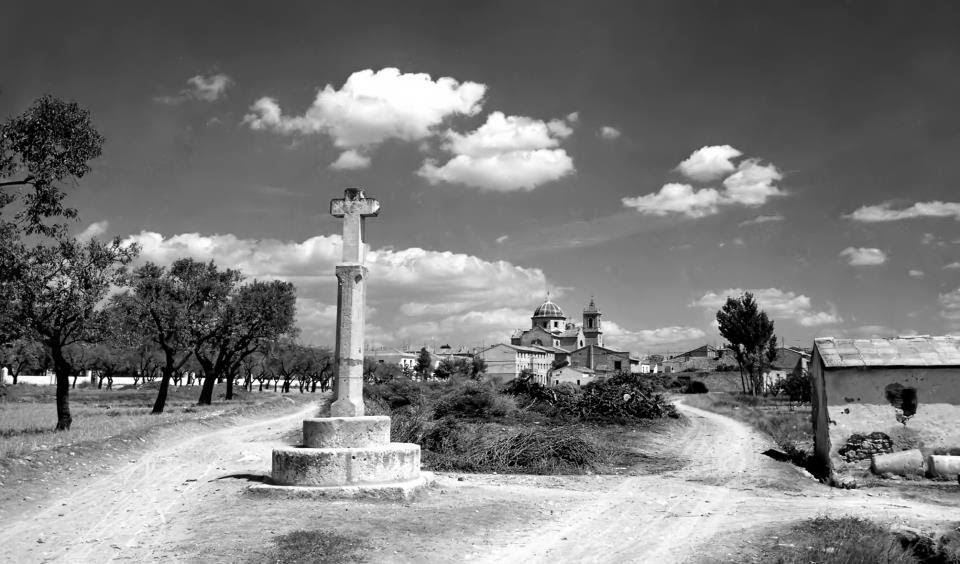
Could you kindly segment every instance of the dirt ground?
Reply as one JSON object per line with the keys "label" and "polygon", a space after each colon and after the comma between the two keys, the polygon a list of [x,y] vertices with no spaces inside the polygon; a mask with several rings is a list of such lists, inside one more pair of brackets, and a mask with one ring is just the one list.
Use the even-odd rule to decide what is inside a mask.
{"label": "dirt ground", "polygon": [[681,405],[687,423],[664,427],[650,436],[646,446],[651,461],[680,460],[680,464],[653,463],[647,473],[630,475],[540,476],[438,473],[435,486],[410,503],[265,499],[246,494],[247,488],[269,472],[272,448],[287,441],[302,419],[316,413],[316,405],[280,417],[242,419],[236,426],[168,436],[151,448],[97,474],[4,507],[0,535],[0,562],[269,562],[275,536],[296,531],[330,530],[360,541],[365,548],[357,558],[370,562],[745,562],[763,560],[762,546],[779,527],[819,515],[851,515],[942,531],[960,519],[960,487],[931,484],[911,484],[843,491],[823,486],[793,466],[761,455],[774,444],[743,424],[720,415]]}

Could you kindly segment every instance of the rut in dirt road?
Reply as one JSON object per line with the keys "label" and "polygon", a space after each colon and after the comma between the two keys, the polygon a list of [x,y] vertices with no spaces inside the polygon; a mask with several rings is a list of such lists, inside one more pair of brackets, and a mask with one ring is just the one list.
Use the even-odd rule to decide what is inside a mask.
{"label": "rut in dirt road", "polygon": [[201,502],[204,491],[214,486],[209,480],[226,474],[268,468],[272,447],[278,444],[280,436],[301,424],[302,419],[317,413],[316,404],[293,413],[269,419],[256,420],[175,440],[168,446],[146,452],[122,469],[76,487],[64,496],[51,498],[46,505],[6,523],[0,530],[0,562],[107,562],[125,558],[125,552],[136,545],[141,550],[146,543],[164,543],[164,528],[173,516],[189,514],[190,508]]}

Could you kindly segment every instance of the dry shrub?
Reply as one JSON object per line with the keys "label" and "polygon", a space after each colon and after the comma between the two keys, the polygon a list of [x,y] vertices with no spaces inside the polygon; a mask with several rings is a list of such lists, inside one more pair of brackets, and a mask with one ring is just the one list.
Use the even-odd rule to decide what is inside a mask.
{"label": "dry shrub", "polygon": [[474,381],[452,382],[451,389],[436,402],[434,409],[434,418],[440,419],[451,415],[470,418],[502,418],[517,410],[516,402],[512,398],[499,393],[490,385]]}
{"label": "dry shrub", "polygon": [[564,426],[548,428],[536,428],[504,429],[490,425],[461,423],[452,418],[445,418],[435,423],[424,435],[422,445],[425,450],[425,460],[434,468],[440,470],[457,470],[483,472],[511,472],[544,474],[569,472],[574,473],[596,469],[607,461],[608,455],[592,435],[581,426]]}
{"label": "dry shrub", "polygon": [[583,387],[583,396],[580,403],[580,410],[583,418],[608,421],[624,421],[661,418],[665,416],[678,417],[675,406],[661,394],[657,393],[636,375],[621,373],[612,377],[592,382]]}

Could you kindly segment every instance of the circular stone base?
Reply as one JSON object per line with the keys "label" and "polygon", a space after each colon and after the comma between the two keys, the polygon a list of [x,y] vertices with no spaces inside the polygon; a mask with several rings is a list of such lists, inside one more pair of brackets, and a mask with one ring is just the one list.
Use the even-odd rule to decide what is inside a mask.
{"label": "circular stone base", "polygon": [[307,486],[336,486],[381,484],[414,480],[420,477],[420,446],[412,443],[391,443],[359,448],[304,448],[292,447],[278,448],[273,451],[272,480],[276,485]]}

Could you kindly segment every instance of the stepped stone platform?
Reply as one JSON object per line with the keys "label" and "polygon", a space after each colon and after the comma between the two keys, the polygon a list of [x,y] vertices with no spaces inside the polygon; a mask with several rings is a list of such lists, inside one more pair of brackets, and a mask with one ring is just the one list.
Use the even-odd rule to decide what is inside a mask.
{"label": "stepped stone platform", "polygon": [[271,483],[251,487],[251,492],[260,495],[282,495],[290,497],[334,498],[369,498],[407,500],[432,481],[432,474],[420,472],[420,446],[414,443],[390,443],[390,418],[385,416],[307,418],[303,423],[303,445],[278,448],[273,451]]}

